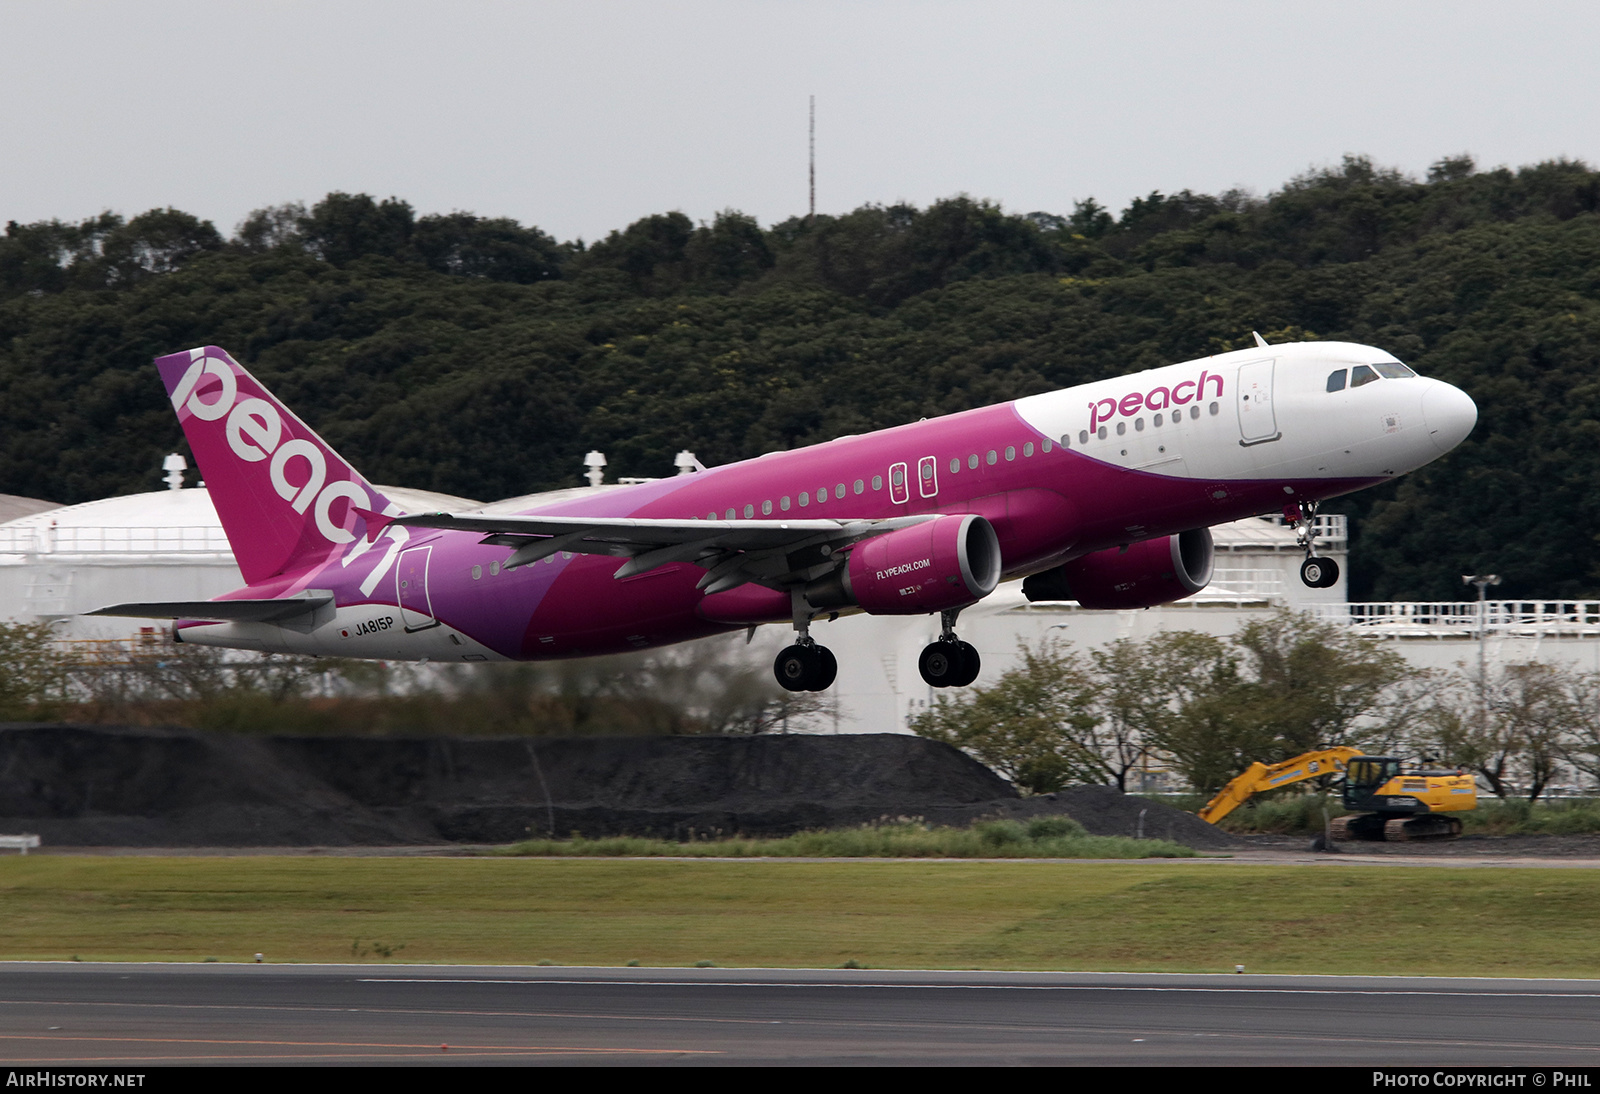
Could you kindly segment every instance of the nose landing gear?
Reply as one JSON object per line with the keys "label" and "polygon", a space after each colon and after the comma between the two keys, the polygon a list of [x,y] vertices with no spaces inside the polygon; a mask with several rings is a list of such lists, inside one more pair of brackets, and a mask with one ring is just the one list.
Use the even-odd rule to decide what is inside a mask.
{"label": "nose landing gear", "polygon": [[925,682],[934,687],[966,686],[976,680],[981,668],[981,659],[977,650],[969,643],[959,640],[954,633],[954,624],[959,611],[941,612],[942,636],[924,648],[919,658],[919,671]]}
{"label": "nose landing gear", "polygon": [[1330,588],[1337,582],[1340,572],[1338,564],[1333,559],[1315,556],[1313,523],[1320,503],[1316,501],[1307,501],[1285,508],[1284,515],[1294,528],[1297,543],[1307,554],[1300,570],[1301,581],[1307,586],[1313,588]]}

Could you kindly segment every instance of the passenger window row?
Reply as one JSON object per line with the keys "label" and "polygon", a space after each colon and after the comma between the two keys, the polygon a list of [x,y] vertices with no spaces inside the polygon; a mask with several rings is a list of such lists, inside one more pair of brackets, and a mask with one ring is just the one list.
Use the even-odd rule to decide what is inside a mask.
{"label": "passenger window row", "polygon": [[[806,508],[813,504],[822,505],[828,501],[830,491],[826,485],[814,491],[802,491],[792,499],[788,494],[778,498],[777,510],[788,513],[794,507]],[[992,449],[983,454],[973,453],[965,457],[968,469],[976,469],[983,463],[993,466],[1003,460],[1013,463],[1019,456],[1019,449],[1013,445],[1002,449]],[[852,484],[836,483],[832,489],[833,498],[841,500],[852,494],[863,495],[867,488],[865,479],[856,479]],[[756,516],[756,505],[750,502],[742,507],[728,507],[720,517],[725,520],[752,519]],[[1031,458],[1036,450],[1034,441],[1027,441],[1020,447],[1021,458]],[[770,499],[760,502],[760,515],[769,517],[774,511],[774,504]],[[963,460],[959,457],[952,457],[948,463],[950,474],[960,473]],[[897,466],[893,472],[895,490],[904,486],[904,471]],[[870,489],[876,493],[884,488],[883,475],[873,475]],[[1053,449],[1053,442],[1045,438],[1038,446],[1038,452],[1047,453]],[[719,520],[718,513],[714,509],[706,514],[706,520]],[[924,466],[924,478],[931,478],[933,468]]]}
{"label": "passenger window row", "polygon": [[[1172,426],[1179,424],[1183,416],[1182,409],[1174,409],[1169,417],[1159,413],[1154,414],[1151,420],[1152,427],[1159,429],[1165,424]],[[1103,425],[1096,430],[1093,438],[1102,440],[1107,439],[1111,431],[1110,427]],[[1146,424],[1144,417],[1140,416],[1133,419],[1134,432],[1141,432],[1145,430]],[[1201,415],[1200,406],[1191,404],[1187,411],[1191,420],[1198,419]],[[1088,430],[1079,430],[1078,440],[1081,445],[1087,445],[1092,438]],[[1115,433],[1120,436],[1126,434],[1128,426],[1127,421],[1118,421],[1115,425]],[[1209,415],[1216,416],[1221,412],[1219,402],[1211,401],[1208,409]],[[1067,448],[1070,437],[1063,435],[1062,446]]]}

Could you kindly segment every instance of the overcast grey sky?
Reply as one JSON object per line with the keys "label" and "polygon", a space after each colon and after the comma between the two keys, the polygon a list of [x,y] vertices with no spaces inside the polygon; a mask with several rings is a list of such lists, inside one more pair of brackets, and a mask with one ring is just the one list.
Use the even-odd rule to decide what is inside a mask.
{"label": "overcast grey sky", "polygon": [[1274,189],[1296,174],[1354,151],[1418,175],[1440,156],[1470,150],[1482,166],[1525,164],[1563,156],[1600,162],[1596,62],[1600,6],[1591,2],[1156,2],[646,2],[202,2],[85,3],[0,0],[0,220],[68,219],[172,205],[213,220],[227,233],[252,209],[341,190],[403,197],[421,211],[513,216],[562,238],[594,238],[649,213],[678,209],[699,220],[733,207],[769,223],[806,211],[806,96],[817,95],[818,211],[970,193],[1017,211],[1065,211],[1090,194],[1114,209],[1150,190]]}

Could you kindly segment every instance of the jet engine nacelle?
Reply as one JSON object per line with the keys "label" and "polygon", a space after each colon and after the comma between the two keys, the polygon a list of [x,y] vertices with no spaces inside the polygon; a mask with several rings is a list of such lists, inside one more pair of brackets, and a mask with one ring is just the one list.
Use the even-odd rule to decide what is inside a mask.
{"label": "jet engine nacelle", "polygon": [[1214,545],[1209,529],[1201,528],[1166,537],[1160,537],[1091,553],[1056,568],[1028,577],[1022,589],[1028,600],[1074,600],[1089,609],[1121,609],[1149,607],[1178,600],[1202,590],[1209,582],[1213,571]]}
{"label": "jet engine nacelle", "polygon": [[989,521],[978,515],[946,515],[863,541],[854,547],[845,566],[837,573],[813,583],[806,590],[806,600],[817,608],[855,606],[871,614],[922,614],[964,607],[990,594],[997,586],[1002,568],[998,537]]}

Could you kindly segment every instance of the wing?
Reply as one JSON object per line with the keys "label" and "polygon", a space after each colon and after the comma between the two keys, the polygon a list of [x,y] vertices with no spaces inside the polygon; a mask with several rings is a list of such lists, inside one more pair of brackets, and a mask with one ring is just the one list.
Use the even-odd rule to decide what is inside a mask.
{"label": "wing", "polygon": [[483,543],[514,548],[506,569],[531,564],[559,552],[605,555],[626,559],[613,576],[618,579],[639,575],[672,563],[687,562],[707,570],[698,585],[710,595],[753,581],[777,589],[818,577],[836,567],[835,552],[858,541],[935,518],[933,514],[874,520],[681,520],[548,516],[497,516],[437,513],[402,516],[385,522],[403,526],[484,533]]}

